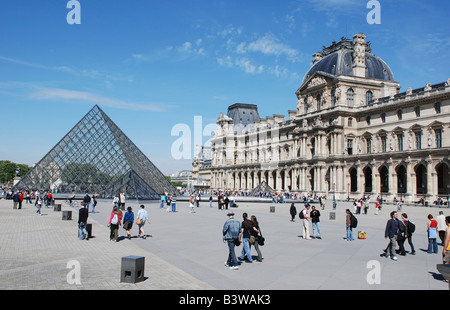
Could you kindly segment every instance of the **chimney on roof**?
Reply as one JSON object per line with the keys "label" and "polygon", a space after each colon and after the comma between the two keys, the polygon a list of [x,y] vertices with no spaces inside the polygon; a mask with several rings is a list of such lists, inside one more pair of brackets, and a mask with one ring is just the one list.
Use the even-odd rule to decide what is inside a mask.
{"label": "chimney on roof", "polygon": [[366,50],[366,43],[365,39],[366,37],[363,33],[359,33],[353,36],[353,74],[356,76],[361,77],[365,77],[366,73],[366,66],[365,62]]}

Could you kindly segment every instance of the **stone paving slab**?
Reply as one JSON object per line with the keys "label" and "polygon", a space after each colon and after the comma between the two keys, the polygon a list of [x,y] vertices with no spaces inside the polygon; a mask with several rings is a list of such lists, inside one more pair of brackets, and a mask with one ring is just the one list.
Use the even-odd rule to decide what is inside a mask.
{"label": "stone paving slab", "polygon": [[[413,241],[418,254],[402,256],[396,262],[379,256],[387,243],[384,234],[384,228],[390,212],[395,206],[386,206],[378,216],[374,214],[373,204],[367,215],[357,215],[360,223],[354,234],[356,241],[345,242],[345,208],[352,208],[348,202],[339,202],[335,220],[330,220],[331,202],[327,201],[325,210],[321,210],[321,240],[302,240],[301,235],[301,220],[290,221],[289,204],[251,203],[240,203],[238,208],[234,209],[237,219],[241,220],[243,212],[256,215],[267,242],[261,249],[264,259],[262,263],[242,264],[237,271],[230,270],[223,265],[228,255],[227,245],[222,242],[222,227],[227,218],[226,211],[219,211],[215,203],[211,209],[208,202],[201,202],[195,213],[190,213],[187,201],[177,203],[177,212],[173,213],[159,208],[159,202],[127,201],[126,206],[131,206],[135,214],[143,203],[150,216],[151,224],[145,226],[148,239],[136,239],[137,227],[133,227],[131,240],[123,239],[116,243],[109,241],[109,230],[106,226],[112,207],[111,200],[100,200],[95,213],[90,213],[88,222],[93,224],[93,237],[88,241],[80,241],[77,237],[78,209],[63,206],[62,210],[73,210],[72,221],[62,221],[60,212],[42,208],[43,216],[36,215],[34,205],[24,204],[22,210],[13,210],[11,201],[1,200],[0,205],[0,253],[0,289],[16,289],[111,290],[297,290],[301,289],[320,290],[384,290],[388,289],[419,290],[448,290],[448,284],[444,283],[436,268],[442,261],[440,245],[438,254],[428,254],[423,250],[427,248],[426,230],[426,217],[429,212],[436,217],[440,209],[411,206],[404,206],[403,210],[417,226]],[[120,258],[129,255],[146,256],[145,281],[136,284],[120,283]],[[67,263],[74,260],[80,262],[81,276],[81,285],[68,284],[67,276],[72,269],[67,268]],[[368,268],[368,262],[378,263],[381,283],[369,284],[366,277],[372,269]],[[357,240],[356,235],[359,229],[367,232],[367,240]],[[301,210],[302,203],[296,203],[297,211]],[[269,206],[275,206],[275,212],[271,214]],[[450,214],[449,209],[442,209],[446,216]],[[120,227],[120,235],[125,237],[125,231]],[[242,245],[235,251],[239,256]]]}
{"label": "stone paving slab", "polygon": [[[47,290],[60,289],[69,290],[73,289],[106,290],[114,289],[163,290],[169,289],[192,290],[208,290],[213,288],[133,243],[115,242],[109,241],[109,229],[93,220],[87,221],[93,224],[93,239],[82,241],[78,239],[77,230],[78,210],[68,207],[62,207],[62,211],[72,211],[72,221],[62,221],[62,212],[56,212],[51,208],[42,207],[41,211],[42,215],[37,215],[34,205],[24,203],[22,210],[13,210],[11,201],[0,200],[0,279],[0,290]],[[121,258],[130,255],[145,256],[145,281],[136,284],[120,282]],[[73,272],[75,268],[71,261],[79,261],[80,271],[80,284],[69,284],[67,278],[74,279]]]}

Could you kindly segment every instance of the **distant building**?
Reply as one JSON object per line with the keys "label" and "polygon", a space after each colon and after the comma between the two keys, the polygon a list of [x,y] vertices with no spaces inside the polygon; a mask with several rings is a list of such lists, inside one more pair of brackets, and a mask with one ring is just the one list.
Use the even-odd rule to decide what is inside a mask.
{"label": "distant building", "polygon": [[386,200],[402,199],[408,202],[423,199],[432,203],[439,197],[447,199],[450,191],[449,179],[450,123],[450,78],[445,82],[399,93],[400,87],[388,65],[380,58],[372,54],[372,49],[364,34],[354,35],[353,40],[343,38],[313,55],[313,63],[296,92],[297,100],[296,110],[290,111],[286,121],[282,114],[260,119],[255,105],[236,104],[229,107],[227,115],[221,114],[217,121],[218,126],[211,141],[211,163],[197,158],[193,161],[194,175],[210,175],[211,188],[215,190],[252,190],[264,181],[277,192],[313,193],[323,195],[335,195],[337,199],[356,198],[369,195],[374,198],[379,195]]}

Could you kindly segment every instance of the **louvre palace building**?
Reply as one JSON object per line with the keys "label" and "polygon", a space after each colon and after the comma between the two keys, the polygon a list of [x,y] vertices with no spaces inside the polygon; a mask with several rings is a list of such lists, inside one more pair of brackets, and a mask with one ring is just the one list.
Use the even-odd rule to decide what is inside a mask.
{"label": "louvre palace building", "polygon": [[450,79],[435,85],[424,83],[424,87],[400,93],[400,83],[395,81],[391,69],[382,59],[372,54],[371,44],[363,33],[354,35],[352,40],[343,38],[313,55],[312,66],[306,73],[300,86],[295,93],[297,97],[296,109],[288,112],[288,117],[275,115],[261,119],[256,105],[238,103],[229,107],[226,115],[221,113],[213,136],[207,161],[199,151],[193,160],[193,179],[201,180],[213,190],[230,191],[250,191],[264,182],[278,193],[288,192],[300,195],[310,193],[340,199],[381,196],[386,201],[401,199],[406,202],[415,202],[421,199],[430,203],[440,198],[447,202],[450,189],[450,163],[449,159],[450,143]]}

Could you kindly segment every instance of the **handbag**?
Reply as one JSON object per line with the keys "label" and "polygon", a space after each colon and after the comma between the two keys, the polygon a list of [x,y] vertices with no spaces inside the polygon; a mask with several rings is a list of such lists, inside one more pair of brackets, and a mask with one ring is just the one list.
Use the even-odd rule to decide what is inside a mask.
{"label": "handbag", "polygon": [[141,218],[137,218],[136,220],[136,224],[139,225],[143,224],[142,223],[142,219]]}
{"label": "handbag", "polygon": [[253,235],[251,235],[249,239],[249,243],[252,244],[254,244],[256,240],[255,236]]}
{"label": "handbag", "polygon": [[265,242],[265,238],[262,236],[261,229],[259,229],[258,244],[260,246],[264,246]]}

